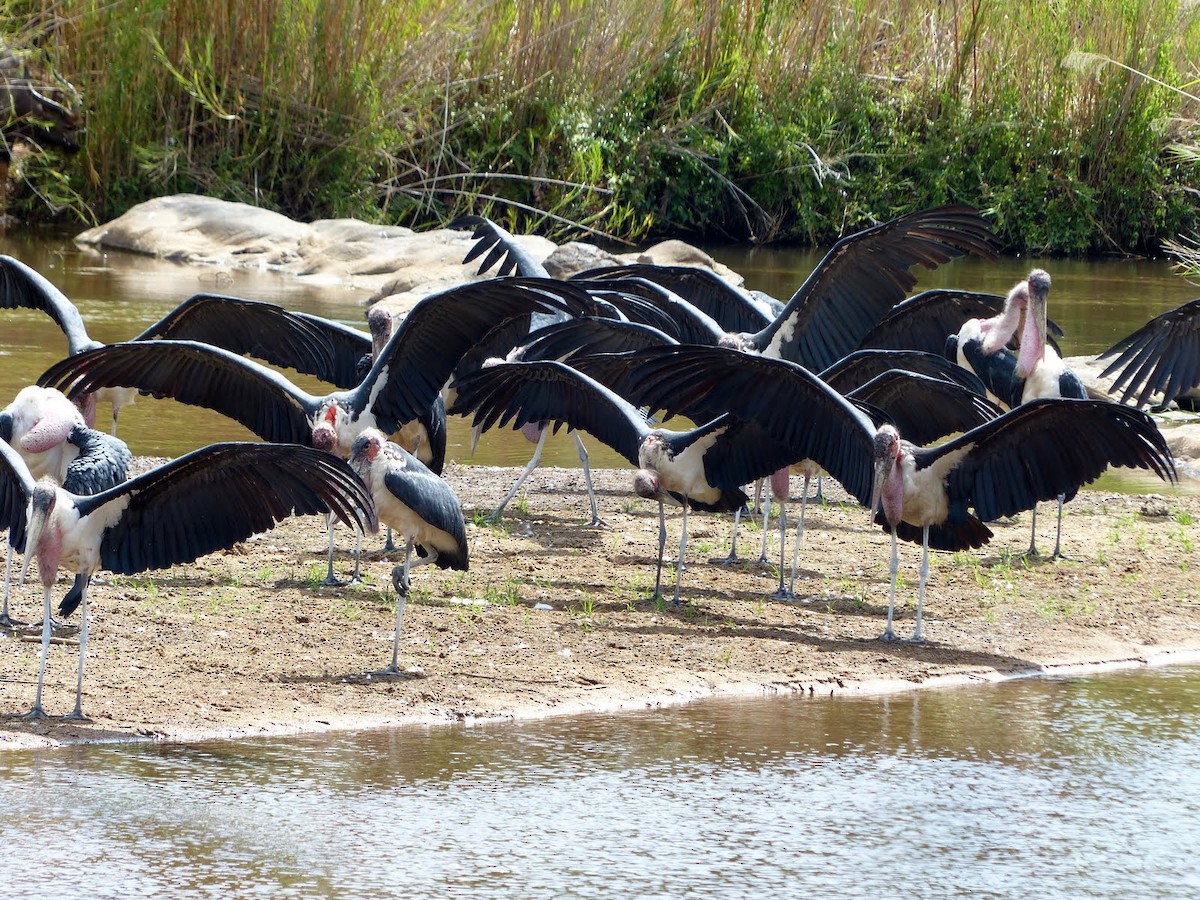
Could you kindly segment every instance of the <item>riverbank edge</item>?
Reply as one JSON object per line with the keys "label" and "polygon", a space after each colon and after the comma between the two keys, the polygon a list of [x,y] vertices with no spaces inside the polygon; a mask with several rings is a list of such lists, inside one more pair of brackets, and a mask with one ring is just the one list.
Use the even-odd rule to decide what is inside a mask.
{"label": "riverbank edge", "polygon": [[1200,644],[1178,646],[1129,656],[1099,659],[1048,659],[1022,669],[1007,672],[977,668],[928,677],[920,681],[886,678],[824,683],[818,692],[816,684],[764,678],[715,684],[696,673],[678,670],[672,673],[671,683],[665,691],[639,693],[631,690],[609,690],[604,698],[566,700],[548,708],[531,705],[466,716],[447,710],[431,710],[408,716],[337,716],[331,713],[294,722],[248,722],[233,728],[184,730],[141,734],[85,734],[63,739],[20,732],[0,733],[0,751],[53,750],[93,744],[196,744],[217,741],[237,741],[396,728],[424,728],[528,723],[559,716],[620,713],[676,707],[711,700],[763,699],[775,696],[809,696],[815,701],[893,695],[911,691],[992,685],[1022,679],[1087,675],[1154,667],[1200,664]]}

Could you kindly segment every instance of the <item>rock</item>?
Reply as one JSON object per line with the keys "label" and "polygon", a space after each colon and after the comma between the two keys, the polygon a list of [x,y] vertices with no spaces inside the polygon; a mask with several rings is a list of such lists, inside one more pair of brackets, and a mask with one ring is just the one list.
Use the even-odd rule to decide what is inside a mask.
{"label": "rock", "polygon": [[621,265],[623,259],[589,243],[573,241],[558,247],[546,257],[543,263],[551,277],[565,279],[580,272],[599,267]]}
{"label": "rock", "polygon": [[[490,274],[477,275],[478,263],[465,265],[461,262],[474,243],[470,231],[443,229],[419,232],[404,227],[377,225],[353,219],[318,220],[308,225],[258,207],[190,194],[161,197],[137,205],[118,218],[75,236],[78,243],[150,255],[181,262],[226,267],[262,267],[288,272],[306,279],[345,283],[362,290],[364,303],[384,302],[396,313],[406,312],[422,297]],[[558,271],[569,275],[568,264],[585,268],[620,260],[592,245],[576,242],[562,249],[539,235],[518,235],[514,238],[540,262],[554,255],[577,262],[560,264]],[[678,241],[678,256],[707,258]]]}

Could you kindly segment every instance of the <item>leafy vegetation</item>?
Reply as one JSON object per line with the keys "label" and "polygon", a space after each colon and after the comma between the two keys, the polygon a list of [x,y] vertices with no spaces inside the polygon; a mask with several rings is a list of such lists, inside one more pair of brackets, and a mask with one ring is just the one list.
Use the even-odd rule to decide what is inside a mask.
{"label": "leafy vegetation", "polygon": [[488,214],[516,230],[640,240],[655,236],[814,243],[921,206],[960,200],[988,209],[1011,250],[1045,253],[1158,252],[1163,241],[1200,232],[1194,183],[1199,102],[1191,90],[1200,53],[1200,5],[1182,0],[1099,0],[1086,4],[1044,0],[855,0],[851,2],[644,0],[148,0],[131,5],[82,0],[0,0],[8,46],[36,47],[82,91],[88,115],[84,150],[71,157],[34,158],[10,203],[26,219],[69,209],[76,217],[106,219],[149,197],[188,190],[256,204],[302,219],[347,216],[426,227],[467,211]]}

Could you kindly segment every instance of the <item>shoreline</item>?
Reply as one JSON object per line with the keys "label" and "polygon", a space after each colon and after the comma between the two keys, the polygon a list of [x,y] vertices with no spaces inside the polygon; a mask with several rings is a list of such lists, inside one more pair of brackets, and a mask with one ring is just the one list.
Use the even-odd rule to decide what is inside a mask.
{"label": "shoreline", "polygon": [[[564,703],[551,709],[514,711],[488,716],[423,715],[400,719],[349,718],[342,720],[331,719],[266,727],[250,722],[239,728],[151,735],[114,733],[106,735],[44,736],[29,733],[0,731],[0,750],[50,750],[87,744],[165,743],[186,744],[294,737],[321,734],[397,728],[423,728],[531,723],[558,716],[630,713],[645,709],[662,709],[709,701],[741,700],[803,695],[807,692],[804,685],[791,688],[748,682],[726,685],[708,692],[654,695],[632,698],[616,698],[602,704]],[[879,697],[917,691],[984,687],[1017,680],[1085,675],[1169,666],[1200,665],[1200,644],[1192,647],[1180,647],[1136,657],[1085,662],[1049,661],[1029,670],[1009,672],[965,672],[941,675],[921,682],[887,679],[844,683],[831,686],[827,694],[808,687],[808,696],[817,701],[833,701],[842,697]]]}
{"label": "shoreline", "polygon": [[[379,554],[380,537],[366,539],[365,585],[322,588],[313,575],[324,572],[324,528],[316,518],[289,520],[266,535],[183,567],[126,578],[105,577],[94,596],[83,702],[91,723],[19,720],[32,698],[41,643],[0,636],[0,750],[54,748],[94,742],[156,741],[185,743],[380,728],[533,721],[550,716],[658,708],[705,700],[799,694],[828,699],[1200,661],[1200,592],[1190,575],[1200,563],[1193,522],[1200,521],[1200,498],[1083,492],[1067,507],[1062,536],[1069,561],[1025,564],[1018,558],[1029,540],[1029,516],[995,526],[996,538],[978,552],[934,555],[925,607],[925,643],[878,641],[886,612],[888,538],[826,480],[827,504],[809,506],[798,587],[809,603],[771,601],[777,573],[751,562],[725,567],[704,561],[727,550],[728,516],[692,516],[681,608],[644,598],[653,582],[658,508],[630,497],[628,470],[594,472],[605,530],[580,528],[587,506],[578,469],[537,469],[523,499],[498,528],[469,524],[470,572],[416,569],[402,637],[400,676],[371,674],[389,661],[394,625],[389,575],[396,560]],[[469,522],[502,494],[518,470],[453,464],[446,469]],[[67,712],[73,703],[77,647],[55,644],[51,649],[45,703],[52,716]],[[920,547],[902,543],[896,629],[902,637],[911,631]],[[30,585],[14,590],[14,614],[27,615],[41,593]],[[746,529],[738,540],[742,558],[757,557],[760,533]],[[1038,542],[1053,540],[1053,504],[1043,504]],[[347,536],[341,532],[336,563],[339,575],[351,570]],[[668,547],[678,538],[678,515],[668,519]]]}

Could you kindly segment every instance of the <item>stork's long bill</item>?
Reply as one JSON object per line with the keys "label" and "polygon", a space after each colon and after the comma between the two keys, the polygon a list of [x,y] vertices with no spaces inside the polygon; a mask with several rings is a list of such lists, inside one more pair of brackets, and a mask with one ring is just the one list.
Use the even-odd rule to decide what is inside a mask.
{"label": "stork's long bill", "polygon": [[1028,379],[1044,356],[1047,324],[1047,303],[1051,280],[1049,275],[1044,270],[1034,269],[1027,278],[1028,290],[1028,300],[1025,312],[1016,369],[1016,376],[1021,379]]}
{"label": "stork's long bill", "polygon": [[[32,560],[36,554],[43,532],[53,510],[57,496],[52,482],[45,480],[38,482],[30,498],[26,514],[27,521],[25,551],[19,577],[19,583],[24,584]],[[42,560],[40,564],[42,568],[53,572],[57,572],[57,560],[52,567],[50,561]]]}

